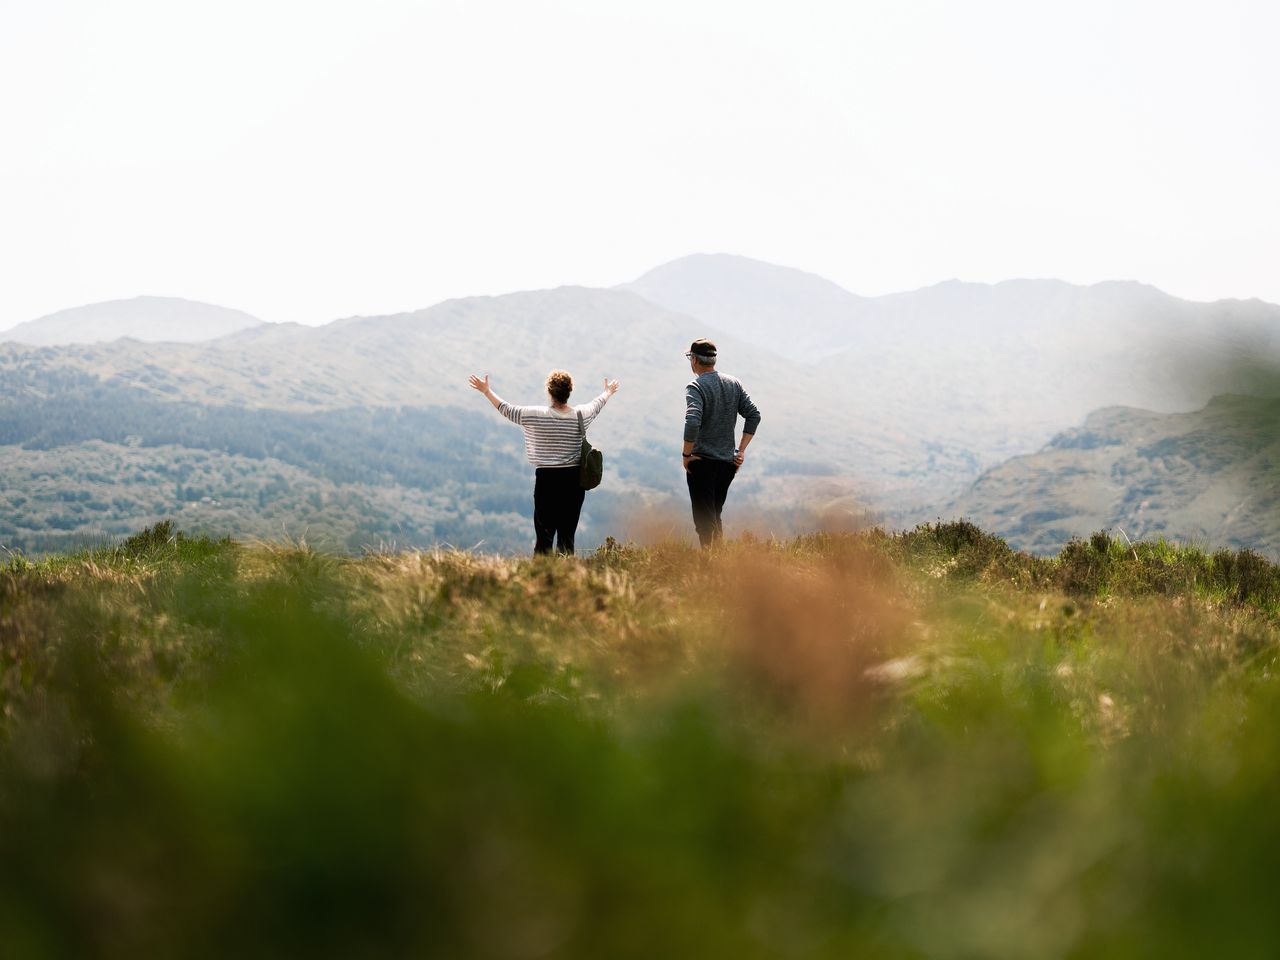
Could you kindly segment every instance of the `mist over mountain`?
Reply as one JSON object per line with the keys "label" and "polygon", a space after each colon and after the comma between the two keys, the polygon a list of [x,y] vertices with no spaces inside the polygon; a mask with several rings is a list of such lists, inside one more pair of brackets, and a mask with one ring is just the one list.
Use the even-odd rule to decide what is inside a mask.
{"label": "mist over mountain", "polygon": [[[1126,405],[1166,411],[1193,410],[1223,391],[1276,393],[1280,378],[1280,306],[1257,301],[1186,302],[1138,282],[1108,282],[1083,287],[1056,280],[1013,280],[991,285],[951,280],[915,291],[870,298],[859,297],[813,275],[727,255],[695,255],[658,267],[628,287],[656,301],[805,364],[807,377],[823,380],[828,399],[858,417],[942,450],[965,449],[977,473],[1010,457],[1035,450],[1100,406]],[[943,492],[940,484],[929,487],[935,497]],[[928,502],[907,506],[927,512]]]}
{"label": "mist over mountain", "polygon": [[74,307],[18,324],[0,333],[0,341],[42,346],[107,342],[123,337],[152,342],[192,342],[209,340],[262,325],[262,321],[242,311],[180,298],[143,296]]}

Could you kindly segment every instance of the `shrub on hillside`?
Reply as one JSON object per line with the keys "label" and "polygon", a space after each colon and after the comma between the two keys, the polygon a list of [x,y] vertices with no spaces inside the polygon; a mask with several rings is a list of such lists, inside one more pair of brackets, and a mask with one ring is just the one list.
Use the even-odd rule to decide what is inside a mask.
{"label": "shrub on hillside", "polygon": [[1046,580],[1046,567],[1044,561],[1024,553],[1013,551],[1004,539],[984,531],[968,520],[922,524],[895,537],[904,558],[916,561],[929,560],[939,563],[949,576],[965,580],[1010,581],[1025,588],[1041,584]]}
{"label": "shrub on hillside", "polygon": [[181,534],[174,529],[173,521],[165,519],[145,528],[141,531],[126,538],[121,545],[120,549],[125,556],[134,557],[145,555],[176,541]]}
{"label": "shrub on hillside", "polygon": [[1227,591],[1237,603],[1251,603],[1268,607],[1276,605],[1280,600],[1280,567],[1254,551],[1246,550],[1234,552],[1223,550],[1214,553],[1207,564],[1207,582],[1215,588]]}
{"label": "shrub on hillside", "polygon": [[1236,604],[1271,608],[1280,603],[1280,567],[1252,550],[1220,550],[1210,555],[1195,546],[1180,547],[1163,539],[1133,543],[1113,539],[1105,532],[1097,532],[1087,540],[1076,538],[1070,541],[1053,562],[1053,583],[1063,592],[1076,597],[1091,597],[1109,594],[1126,597],[1151,595],[1176,596],[1204,592]]}
{"label": "shrub on hillside", "polygon": [[1105,533],[1096,534],[1087,541],[1077,538],[1071,539],[1059,554],[1055,567],[1055,581],[1062,591],[1072,596],[1081,597],[1094,596],[1101,592],[1108,579],[1111,562],[1110,540]]}

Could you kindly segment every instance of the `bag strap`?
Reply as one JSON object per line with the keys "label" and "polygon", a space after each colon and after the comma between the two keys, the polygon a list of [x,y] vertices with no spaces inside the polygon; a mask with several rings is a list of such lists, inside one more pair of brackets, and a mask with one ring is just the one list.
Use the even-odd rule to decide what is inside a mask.
{"label": "bag strap", "polygon": [[580,430],[580,439],[585,441],[586,437],[582,411],[580,409],[577,413],[577,419]]}

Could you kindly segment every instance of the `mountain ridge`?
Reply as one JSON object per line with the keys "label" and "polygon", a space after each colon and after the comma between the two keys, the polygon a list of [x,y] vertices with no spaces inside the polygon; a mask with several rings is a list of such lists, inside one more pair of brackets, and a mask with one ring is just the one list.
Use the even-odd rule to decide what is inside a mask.
{"label": "mountain ridge", "polygon": [[[231,483],[237,470],[268,470],[248,431],[279,436],[297,451],[298,415],[314,414],[314,456],[289,468],[323,472],[327,444],[345,465],[357,458],[341,423],[398,423],[395,444],[417,445],[407,420],[378,419],[377,411],[413,411],[415,425],[455,423],[458,409],[496,417],[465,384],[468,373],[493,373],[496,392],[515,403],[539,402],[548,369],[568,368],[578,380],[573,402],[591,399],[604,376],[621,378],[624,388],[591,433],[618,471],[614,479],[630,505],[679,511],[682,481],[673,451],[683,418],[683,388],[691,376],[683,352],[697,335],[718,340],[724,371],[741,377],[766,416],[748,466],[734,485],[739,522],[759,530],[792,530],[802,517],[875,515],[897,525],[932,519],[1009,458],[1091,442],[1072,432],[1098,410],[1123,407],[1194,411],[1228,388],[1261,391],[1280,385],[1280,309],[1255,300],[1199,306],[1129,280],[1082,287],[1058,280],[1016,279],[993,285],[953,281],[883,298],[861,298],[813,274],[764,264],[756,285],[782,278],[775,296],[760,299],[778,318],[763,345],[749,329],[721,328],[706,318],[654,303],[629,285],[604,290],[575,284],[499,295],[453,298],[418,310],[340,318],[323,325],[263,324],[199,343],[129,341],[45,347],[0,343],[0,400],[18,409],[35,399],[57,435],[74,444],[123,441],[123,437],[86,434],[75,404],[121,403],[140,426],[133,433],[143,447],[168,439],[176,457],[204,457],[203,451],[250,458],[207,468]],[[805,346],[840,329],[821,316],[810,329],[803,294],[816,289],[820,302],[855,305],[863,322],[847,327],[859,340],[824,357],[782,355],[779,341]],[[456,508],[480,520],[491,505],[509,519],[521,498],[522,466],[496,494],[479,495],[455,475]],[[1063,525],[1048,515],[995,531],[1017,537]],[[128,463],[96,448],[78,454],[78,475],[90,476],[99,462]],[[375,498],[386,517],[420,495],[407,488]],[[754,271],[760,262],[708,255],[698,263]],[[481,531],[453,515],[451,537]],[[369,437],[360,455],[377,462],[379,437]],[[175,434],[172,419],[206,424]],[[277,489],[267,480],[249,478],[246,489]],[[438,449],[424,442],[415,457],[436,457]],[[402,474],[425,477],[426,460]],[[5,452],[17,464],[25,454],[11,445]],[[485,468],[482,453],[473,466],[478,479]]]}

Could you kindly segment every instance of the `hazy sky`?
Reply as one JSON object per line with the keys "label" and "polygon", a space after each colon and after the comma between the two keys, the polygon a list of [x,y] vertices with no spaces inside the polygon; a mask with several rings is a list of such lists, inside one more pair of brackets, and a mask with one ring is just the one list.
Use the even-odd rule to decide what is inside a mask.
{"label": "hazy sky", "polygon": [[865,295],[912,288],[953,277],[982,281],[1048,275],[1078,282],[1138,278],[1190,299],[1257,296],[1280,303],[1280,4],[1267,0],[1069,0],[850,0],[826,3],[674,0],[459,2],[227,0],[0,0],[0,328],[72,305],[145,293],[182,296],[238,307],[266,319],[311,322],[424,307],[445,298],[574,283],[610,286],[688,252],[734,252],[812,271]]}

